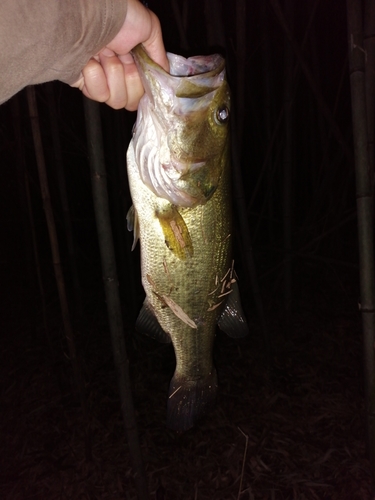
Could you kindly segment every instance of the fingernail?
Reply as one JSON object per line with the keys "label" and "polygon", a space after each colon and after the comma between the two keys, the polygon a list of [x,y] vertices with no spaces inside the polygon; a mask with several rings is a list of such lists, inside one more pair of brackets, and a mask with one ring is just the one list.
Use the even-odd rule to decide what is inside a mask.
{"label": "fingernail", "polygon": [[115,54],[112,50],[106,47],[100,51],[100,54],[105,56],[110,57],[114,56]]}

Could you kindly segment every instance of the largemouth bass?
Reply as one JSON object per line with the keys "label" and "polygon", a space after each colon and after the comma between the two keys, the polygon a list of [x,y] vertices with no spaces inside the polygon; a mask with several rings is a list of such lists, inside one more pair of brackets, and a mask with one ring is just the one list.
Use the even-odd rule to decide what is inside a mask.
{"label": "largemouth bass", "polygon": [[225,61],[220,55],[200,56],[187,59],[169,53],[170,75],[149,58],[142,46],[137,46],[132,52],[145,88],[145,93],[140,102],[132,140],[127,153],[128,176],[133,206],[128,215],[128,228],[134,230],[134,246],[139,236],[141,248],[141,272],[146,298],[136,324],[137,329],[164,342],[172,342],[176,357],[176,369],[169,388],[167,426],[178,431],[188,430],[212,406],[217,390],[217,376],[213,363],[212,354],[216,325],[231,336],[238,337],[246,335],[248,328],[241,306],[231,254],[231,223],[229,139],[230,92],[225,76]]}

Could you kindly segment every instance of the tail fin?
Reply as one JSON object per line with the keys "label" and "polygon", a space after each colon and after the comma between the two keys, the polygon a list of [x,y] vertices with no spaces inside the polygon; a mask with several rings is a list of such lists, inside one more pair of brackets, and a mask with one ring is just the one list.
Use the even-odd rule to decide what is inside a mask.
{"label": "tail fin", "polygon": [[214,370],[206,377],[195,380],[188,380],[184,377],[175,373],[171,381],[169,391],[167,425],[169,428],[178,432],[183,432],[193,427],[197,420],[207,413],[214,403],[217,391],[217,379],[216,370]]}

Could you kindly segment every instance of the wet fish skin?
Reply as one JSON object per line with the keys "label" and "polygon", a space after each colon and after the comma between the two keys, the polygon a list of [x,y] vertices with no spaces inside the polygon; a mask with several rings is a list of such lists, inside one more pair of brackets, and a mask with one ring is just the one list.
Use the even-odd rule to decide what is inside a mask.
{"label": "wet fish skin", "polygon": [[181,73],[176,76],[169,75],[149,58],[140,45],[133,52],[146,92],[140,104],[134,134],[127,153],[128,178],[134,207],[134,218],[129,224],[136,229],[135,239],[140,238],[142,283],[146,293],[146,299],[136,325],[138,329],[164,342],[172,341],[176,357],[176,369],[169,388],[167,425],[180,432],[189,429],[213,404],[217,390],[217,378],[212,356],[216,324],[231,336],[244,336],[247,332],[247,325],[241,307],[231,256],[231,219],[228,115],[230,110],[230,95],[224,72],[224,60],[218,55],[188,59],[169,54],[172,72]]}

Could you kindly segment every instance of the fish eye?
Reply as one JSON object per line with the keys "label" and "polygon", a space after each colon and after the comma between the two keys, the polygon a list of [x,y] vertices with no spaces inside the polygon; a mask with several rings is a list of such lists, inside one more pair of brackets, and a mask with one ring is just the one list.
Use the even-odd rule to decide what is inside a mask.
{"label": "fish eye", "polygon": [[224,124],[228,122],[229,118],[229,108],[225,105],[223,105],[218,108],[217,109],[215,115],[216,121],[220,124]]}

